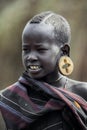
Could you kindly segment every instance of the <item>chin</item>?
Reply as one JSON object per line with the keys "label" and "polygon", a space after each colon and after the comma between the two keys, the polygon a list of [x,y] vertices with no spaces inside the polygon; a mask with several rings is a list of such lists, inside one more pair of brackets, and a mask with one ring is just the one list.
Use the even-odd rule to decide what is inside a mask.
{"label": "chin", "polygon": [[30,78],[37,79],[38,80],[44,77],[45,76],[39,75],[35,74],[37,75],[34,74],[30,75],[32,74],[28,74]]}

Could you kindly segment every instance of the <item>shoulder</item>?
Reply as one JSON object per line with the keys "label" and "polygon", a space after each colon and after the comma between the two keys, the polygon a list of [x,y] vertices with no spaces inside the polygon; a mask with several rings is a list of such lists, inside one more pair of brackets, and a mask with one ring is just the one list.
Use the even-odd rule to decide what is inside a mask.
{"label": "shoulder", "polygon": [[6,87],[7,88],[5,88],[1,90],[0,91],[0,98],[2,99],[4,97],[8,97],[6,96],[11,95],[12,91],[15,90],[16,86],[15,82],[14,84],[11,85]]}
{"label": "shoulder", "polygon": [[68,90],[77,94],[83,98],[87,101],[87,82],[83,82],[74,80],[67,78],[67,86]]}
{"label": "shoulder", "polygon": [[15,93],[20,93],[21,91],[25,91],[25,88],[21,85],[19,81],[16,82],[9,86],[1,90],[0,89],[0,94],[1,98],[3,96],[10,96],[14,94],[15,96]]}
{"label": "shoulder", "polygon": [[68,78],[67,77],[68,84],[71,86],[81,87],[85,88],[86,87],[87,89],[87,82],[83,82],[75,80]]}

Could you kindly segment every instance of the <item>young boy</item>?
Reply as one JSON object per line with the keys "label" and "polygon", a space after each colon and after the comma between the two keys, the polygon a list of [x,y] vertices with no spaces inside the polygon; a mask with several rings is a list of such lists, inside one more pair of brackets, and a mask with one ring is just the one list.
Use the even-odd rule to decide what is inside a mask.
{"label": "young boy", "polygon": [[22,36],[22,59],[25,71],[15,84],[12,85],[1,91],[0,98],[0,107],[3,118],[6,124],[6,129],[19,130],[78,130],[87,130],[87,124],[86,126],[87,116],[87,104],[85,100],[87,100],[87,83],[75,81],[70,79],[65,76],[69,75],[73,69],[73,64],[69,56],[70,50],[70,39],[71,35],[70,31],[70,27],[66,19],[59,15],[51,11],[47,11],[37,15],[32,18],[26,25],[23,31]]}

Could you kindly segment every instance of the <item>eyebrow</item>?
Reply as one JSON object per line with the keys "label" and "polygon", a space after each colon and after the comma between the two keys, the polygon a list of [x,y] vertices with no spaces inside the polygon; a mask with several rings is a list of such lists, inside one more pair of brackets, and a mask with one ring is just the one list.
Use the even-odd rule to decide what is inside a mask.
{"label": "eyebrow", "polygon": [[[44,42],[43,44],[39,43],[36,43],[35,46],[39,47],[37,46],[42,47],[40,46],[45,46]],[[26,43],[22,44],[22,47],[30,46],[30,44],[29,43]]]}

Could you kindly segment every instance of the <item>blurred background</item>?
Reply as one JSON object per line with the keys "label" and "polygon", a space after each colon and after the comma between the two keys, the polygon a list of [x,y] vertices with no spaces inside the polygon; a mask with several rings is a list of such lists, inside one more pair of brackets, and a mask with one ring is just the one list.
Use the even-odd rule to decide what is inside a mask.
{"label": "blurred background", "polygon": [[[21,60],[21,37],[22,31],[27,21],[33,16],[38,13],[43,12],[41,11],[51,10],[59,14],[64,16],[68,21],[71,27],[71,35],[72,33],[71,42],[71,57],[74,63],[74,70],[70,78],[77,80],[83,81],[87,81],[87,68],[86,70],[87,64],[87,57],[86,59],[87,53],[87,0],[0,0],[0,89],[2,89],[14,83],[19,77],[22,73],[23,72],[23,68]],[[2,124],[0,127],[1,130],[3,130]]]}

